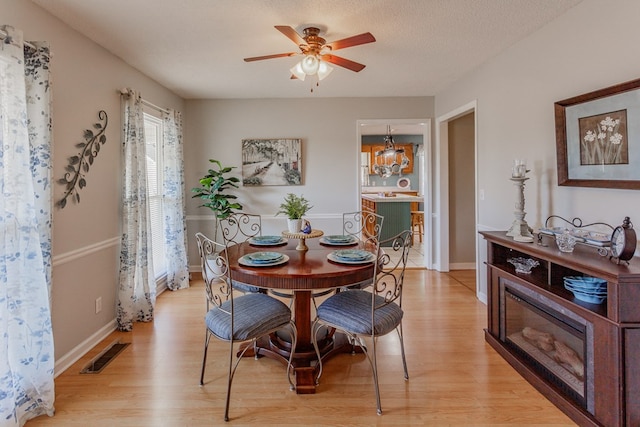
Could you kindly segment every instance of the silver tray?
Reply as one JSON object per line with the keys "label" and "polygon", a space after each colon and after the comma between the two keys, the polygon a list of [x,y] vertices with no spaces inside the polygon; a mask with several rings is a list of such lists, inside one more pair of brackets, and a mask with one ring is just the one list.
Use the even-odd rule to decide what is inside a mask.
{"label": "silver tray", "polygon": [[[576,240],[576,242],[598,247],[610,247],[611,245],[610,236],[600,232],[581,230],[573,230],[569,232]],[[554,227],[552,228],[540,228],[539,233],[552,236],[563,234],[565,227]]]}

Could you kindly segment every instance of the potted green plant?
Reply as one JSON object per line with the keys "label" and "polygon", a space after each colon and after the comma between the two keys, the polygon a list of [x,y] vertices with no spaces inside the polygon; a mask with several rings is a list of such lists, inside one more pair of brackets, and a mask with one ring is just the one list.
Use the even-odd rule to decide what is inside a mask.
{"label": "potted green plant", "polygon": [[203,199],[204,203],[200,206],[207,207],[213,211],[216,218],[214,228],[213,241],[217,238],[218,225],[220,219],[224,219],[236,211],[239,211],[244,207],[236,201],[237,197],[227,192],[231,187],[238,188],[239,178],[227,175],[236,167],[223,166],[219,160],[210,159],[211,164],[217,165],[217,168],[209,169],[207,174],[199,180],[200,187],[194,187],[191,191],[195,194],[191,197]]}
{"label": "potted green plant", "polygon": [[302,218],[312,207],[307,199],[302,195],[299,196],[292,193],[288,193],[283,201],[280,205],[279,210],[275,215],[282,214],[286,215],[288,220],[288,231],[294,233],[300,232],[302,225]]}

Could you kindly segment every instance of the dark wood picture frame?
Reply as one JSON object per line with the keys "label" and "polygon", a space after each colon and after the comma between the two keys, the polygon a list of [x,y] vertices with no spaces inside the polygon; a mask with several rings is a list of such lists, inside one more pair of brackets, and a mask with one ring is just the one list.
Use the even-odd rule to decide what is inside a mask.
{"label": "dark wood picture frame", "polygon": [[[638,156],[631,157],[626,153],[640,153],[640,134],[627,127],[627,120],[636,123],[640,122],[640,102],[630,105],[625,105],[621,108],[610,107],[615,97],[629,92],[638,91],[640,100],[640,79],[623,83],[567,99],[554,103],[558,178],[558,185],[567,186],[631,189],[640,189],[640,176],[630,178],[627,174],[616,172],[622,169],[640,170],[640,162],[634,161]],[[593,117],[616,114],[623,110],[625,115],[623,135],[623,145],[625,149],[624,165],[618,164],[624,161],[603,163],[601,168],[608,172],[601,178],[595,178],[591,176],[570,176],[570,162],[581,161],[581,157],[575,158],[575,153],[582,150],[580,137],[582,133],[569,130],[571,126],[578,128],[578,121],[573,117],[567,122],[567,110],[576,107],[581,107],[590,105],[594,110],[603,109],[591,115]],[[591,117],[579,117],[579,120],[586,120]],[[579,166],[591,166],[593,163]]]}

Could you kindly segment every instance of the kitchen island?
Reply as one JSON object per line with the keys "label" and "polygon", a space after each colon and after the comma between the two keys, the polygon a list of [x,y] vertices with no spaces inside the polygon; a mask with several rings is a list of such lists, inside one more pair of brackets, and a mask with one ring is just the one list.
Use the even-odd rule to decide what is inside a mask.
{"label": "kitchen island", "polygon": [[362,193],[362,210],[370,210],[384,217],[381,239],[382,240],[392,237],[405,230],[411,230],[411,210],[417,210],[418,204],[424,201],[424,197],[403,193],[386,193],[374,194]]}

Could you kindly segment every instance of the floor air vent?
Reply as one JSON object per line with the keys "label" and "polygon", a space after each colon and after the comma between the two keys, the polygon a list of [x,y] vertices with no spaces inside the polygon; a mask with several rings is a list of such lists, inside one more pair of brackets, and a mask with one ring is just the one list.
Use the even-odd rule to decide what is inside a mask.
{"label": "floor air vent", "polygon": [[80,374],[95,374],[99,373],[119,354],[131,343],[121,343],[117,341],[110,345],[103,351],[92,360],[85,368],[81,370]]}

